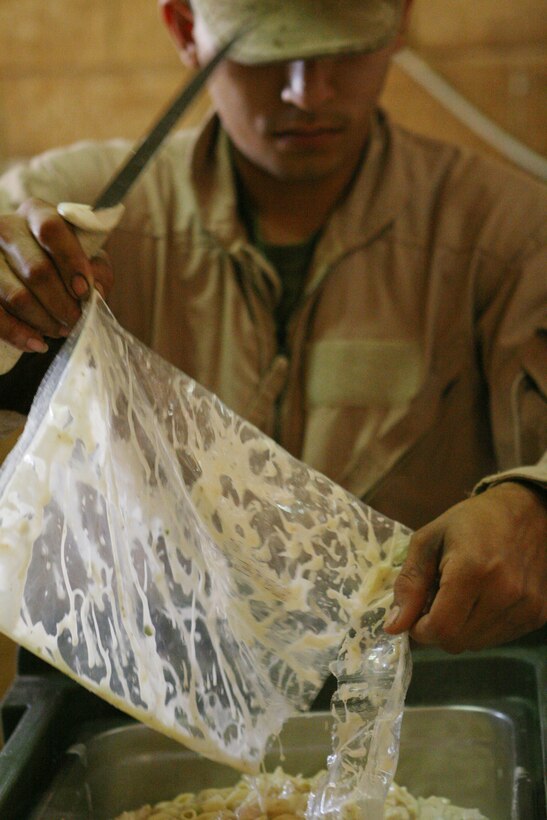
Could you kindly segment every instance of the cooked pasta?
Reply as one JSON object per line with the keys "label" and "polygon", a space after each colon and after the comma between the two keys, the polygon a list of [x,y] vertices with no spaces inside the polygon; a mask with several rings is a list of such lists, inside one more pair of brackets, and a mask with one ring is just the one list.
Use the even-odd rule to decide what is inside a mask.
{"label": "cooked pasta", "polygon": [[[311,778],[287,775],[279,767],[272,773],[255,776],[244,775],[236,785],[224,788],[208,788],[196,793],[182,793],[172,800],[144,806],[137,810],[121,813],[116,820],[305,820],[309,794],[326,772],[321,771]],[[478,810],[458,808],[445,799],[437,797],[415,798],[403,787],[393,784],[389,792],[384,811],[384,820],[487,820]],[[347,806],[346,820],[363,820],[351,806]]]}

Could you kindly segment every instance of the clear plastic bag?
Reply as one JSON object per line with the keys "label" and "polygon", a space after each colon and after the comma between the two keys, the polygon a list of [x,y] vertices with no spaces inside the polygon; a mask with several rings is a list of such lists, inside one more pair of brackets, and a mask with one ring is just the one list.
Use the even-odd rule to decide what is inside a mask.
{"label": "clear plastic bag", "polygon": [[397,768],[401,726],[403,715],[404,701],[411,674],[411,661],[407,636],[389,637],[382,629],[383,609],[378,602],[376,610],[356,617],[330,670],[337,676],[338,686],[331,703],[333,718],[333,752],[329,757],[326,775],[311,794],[306,817],[328,820],[383,820],[385,801]]}
{"label": "clear plastic bag", "polygon": [[[202,753],[246,771],[256,771],[268,741],[291,713],[309,707],[342,649],[342,663],[349,634],[367,624],[367,641],[376,646],[397,570],[404,557],[410,531],[373,511],[321,474],[299,462],[202,387],[153,353],[121,328],[96,294],[41,385],[23,434],[0,473],[0,630],[117,707]],[[382,635],[380,642],[400,652],[401,640]],[[400,675],[396,699],[401,711],[406,687]],[[378,685],[393,691],[395,674]]]}

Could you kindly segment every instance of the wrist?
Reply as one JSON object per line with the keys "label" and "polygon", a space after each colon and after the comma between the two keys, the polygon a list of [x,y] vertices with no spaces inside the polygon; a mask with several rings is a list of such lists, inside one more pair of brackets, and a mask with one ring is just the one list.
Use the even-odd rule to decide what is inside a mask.
{"label": "wrist", "polygon": [[500,490],[507,493],[507,497],[519,498],[530,503],[532,507],[542,509],[547,516],[547,489],[542,485],[533,481],[524,479],[511,477],[492,485],[486,489],[486,493],[495,490]]}

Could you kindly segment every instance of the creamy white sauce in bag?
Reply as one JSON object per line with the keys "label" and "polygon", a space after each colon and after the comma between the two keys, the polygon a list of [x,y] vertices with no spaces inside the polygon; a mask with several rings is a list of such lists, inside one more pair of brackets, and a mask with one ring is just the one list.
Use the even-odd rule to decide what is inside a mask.
{"label": "creamy white sauce in bag", "polygon": [[375,623],[381,623],[409,535],[402,526],[386,520],[331,481],[295,459],[192,380],[143,346],[118,325],[101,299],[94,294],[80,323],[54,362],[37,395],[23,435],[0,472],[0,630],[114,705],[202,754],[249,772],[256,772],[267,743],[291,713],[307,708],[321,687],[351,627],[370,609]]}

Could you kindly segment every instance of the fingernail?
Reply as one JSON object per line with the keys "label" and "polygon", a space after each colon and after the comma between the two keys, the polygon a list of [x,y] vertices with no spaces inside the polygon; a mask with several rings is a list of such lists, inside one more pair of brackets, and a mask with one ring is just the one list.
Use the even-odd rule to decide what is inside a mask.
{"label": "fingernail", "polygon": [[399,606],[395,605],[391,610],[386,620],[383,627],[388,628],[394,625],[398,619],[401,611]]}
{"label": "fingernail", "polygon": [[87,294],[89,289],[88,282],[82,274],[77,274],[73,276],[71,283],[72,289],[75,295],[80,298]]}
{"label": "fingernail", "polygon": [[49,348],[46,343],[36,338],[29,338],[26,342],[26,349],[30,352],[43,353],[47,352]]}

